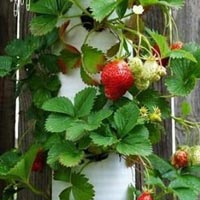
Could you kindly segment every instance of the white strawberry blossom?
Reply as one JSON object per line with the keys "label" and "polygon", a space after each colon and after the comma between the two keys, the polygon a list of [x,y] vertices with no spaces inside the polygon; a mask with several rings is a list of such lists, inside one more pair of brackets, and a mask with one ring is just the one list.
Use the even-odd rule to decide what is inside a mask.
{"label": "white strawberry blossom", "polygon": [[142,14],[144,11],[143,6],[141,5],[134,5],[133,8],[133,12],[138,15]]}

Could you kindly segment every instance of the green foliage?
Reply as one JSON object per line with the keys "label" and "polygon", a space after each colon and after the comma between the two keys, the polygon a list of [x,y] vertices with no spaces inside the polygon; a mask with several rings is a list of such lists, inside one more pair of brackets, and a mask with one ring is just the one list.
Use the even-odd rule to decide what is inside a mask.
{"label": "green foliage", "polygon": [[152,153],[152,148],[150,143],[148,139],[148,130],[143,126],[136,126],[131,132],[130,134],[120,140],[116,147],[117,152],[124,155],[135,155],[146,156]]}
{"label": "green foliage", "polygon": [[82,151],[79,151],[73,143],[69,141],[57,141],[57,143],[53,144],[48,152],[47,163],[54,168],[55,167],[57,162],[66,167],[71,167],[75,166],[79,164],[83,158],[84,155]]}
{"label": "green foliage", "polygon": [[123,18],[126,12],[128,5],[128,0],[121,0],[119,4],[117,5],[116,9],[117,15],[118,13],[119,18]]}
{"label": "green foliage", "polygon": [[114,121],[116,125],[118,131],[121,137],[122,136],[123,136],[130,132],[133,129],[137,122],[139,115],[139,108],[134,103],[130,103],[118,109],[115,113],[114,117]]}
{"label": "green foliage", "polygon": [[63,191],[61,193],[59,196],[60,198],[60,200],[70,200],[72,195],[74,200],[90,200],[94,199],[94,191],[93,186],[89,183],[87,178],[83,175],[78,173],[72,173],[71,175],[70,184],[71,186],[67,188]]}
{"label": "green foliage", "polygon": [[166,56],[168,55],[169,51],[170,51],[169,46],[167,42],[167,38],[164,36],[156,32],[149,30],[151,29],[146,29],[148,33],[154,41],[157,46],[158,44],[159,50],[160,48],[161,58],[167,57]]}
{"label": "green foliage", "polygon": [[83,117],[89,114],[92,109],[96,95],[96,89],[94,88],[86,88],[77,94],[76,95],[74,101],[74,106],[75,112],[77,117]]}
{"label": "green foliage", "polygon": [[157,2],[161,5],[168,6],[174,8],[181,8],[184,4],[184,0],[160,0]]}
{"label": "green foliage", "polygon": [[[3,200],[11,200],[14,193],[21,189],[28,188],[47,199],[45,195],[31,186],[30,179],[32,166],[38,152],[41,148],[47,152],[47,164],[54,170],[54,179],[68,183],[67,188],[59,194],[60,200],[92,200],[96,197],[94,189],[86,177],[80,173],[86,163],[103,158],[111,152],[115,152],[125,159],[128,166],[138,166],[143,165],[145,178],[145,188],[151,188],[154,199],[163,199],[168,194],[176,195],[180,200],[196,199],[200,191],[200,181],[199,166],[193,166],[177,169],[169,162],[152,153],[152,144],[158,143],[161,139],[161,133],[165,132],[162,120],[171,117],[169,101],[167,97],[172,96],[186,96],[193,90],[196,82],[200,77],[200,47],[195,44],[185,44],[182,49],[171,50],[169,42],[169,35],[172,31],[170,25],[174,22],[168,11],[172,8],[180,8],[183,4],[184,0],[97,0],[93,0],[85,7],[85,1],[67,0],[33,0],[31,4],[31,11],[35,14],[30,24],[30,30],[33,36],[29,36],[24,39],[15,39],[6,46],[5,51],[6,55],[0,56],[0,77],[11,75],[19,69],[23,69],[24,76],[17,86],[17,94],[28,89],[31,94],[32,102],[27,114],[33,125],[34,142],[27,152],[21,153],[16,150],[12,150],[0,156],[0,179],[6,180],[8,184],[4,191]],[[100,79],[104,64],[113,60],[122,59],[129,64],[129,59],[132,54],[131,47],[143,66],[145,61],[155,56],[158,62],[164,58],[168,58],[167,75],[165,75],[165,69],[154,62],[154,66],[146,66],[149,74],[155,75],[149,83],[148,88],[138,89],[135,84],[125,95],[114,101],[105,97],[105,88]],[[68,97],[58,97],[60,82],[58,75],[60,71],[68,76],[70,71],[80,66],[80,75],[84,83],[91,85],[76,93],[72,102]],[[144,12],[151,12],[151,6],[160,7],[164,15],[164,29],[159,32],[150,30],[143,16],[132,11],[132,6],[140,4],[144,6]],[[113,35],[116,44],[109,47],[106,54],[91,44],[95,35],[99,37],[106,31]],[[71,44],[67,37],[69,32],[78,26],[84,26],[89,33],[79,39],[83,42],[81,49]],[[150,85],[160,80],[161,76],[164,78],[169,94],[159,89],[152,89]],[[130,185],[127,198],[130,200],[136,198],[140,192]],[[183,118],[190,114],[192,108],[186,103],[182,103],[181,110]],[[154,121],[149,117],[156,109],[161,112],[160,120]],[[154,55],[153,49],[154,44],[158,45],[160,55]],[[110,85],[111,89],[120,84],[120,80]],[[136,84],[137,78],[137,70],[133,73]],[[79,21],[80,24],[73,25],[74,21]],[[188,125],[195,124],[187,121]],[[87,29],[88,23],[91,29]],[[80,23],[85,20],[88,22]]]}
{"label": "green foliage", "polygon": [[82,63],[85,70],[90,73],[95,73],[100,72],[101,69],[105,62],[105,56],[102,52],[97,49],[95,49],[87,45],[83,45],[85,46],[82,46],[83,59],[83,61]]}
{"label": "green foliage", "polygon": [[159,0],[139,0],[140,4],[144,6],[154,5],[155,4],[159,2]]}
{"label": "green foliage", "polygon": [[45,126],[46,130],[50,132],[54,132],[54,133],[66,131],[67,128],[70,127],[71,124],[73,120],[69,117],[64,115],[58,114],[53,114],[49,115],[46,121]]}
{"label": "green foliage", "polygon": [[196,76],[199,70],[199,67],[196,65],[187,60],[183,59],[173,59],[171,63],[172,76],[167,78],[166,81],[167,88],[171,94],[183,96],[187,95],[194,89],[196,82]]}
{"label": "green foliage", "polygon": [[12,68],[12,57],[6,56],[0,56],[0,77],[2,77],[10,73],[10,72]]}
{"label": "green foliage", "polygon": [[50,100],[45,102],[42,107],[43,110],[57,113],[61,113],[66,114],[70,116],[74,116],[74,110],[72,102],[67,98],[65,97],[55,97],[51,99]]}
{"label": "green foliage", "polygon": [[105,1],[103,0],[95,1],[97,0],[92,0],[91,4],[90,5],[94,19],[100,22],[105,18],[109,16],[114,10],[116,8],[117,4],[115,0],[109,0]]}

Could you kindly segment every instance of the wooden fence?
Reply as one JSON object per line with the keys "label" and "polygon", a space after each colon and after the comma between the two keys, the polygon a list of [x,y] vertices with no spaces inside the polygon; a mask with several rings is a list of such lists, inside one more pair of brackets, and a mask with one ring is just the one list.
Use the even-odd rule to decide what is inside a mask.
{"label": "wooden fence", "polygon": [[[13,80],[9,78],[0,78],[0,153],[1,153],[14,146],[14,133],[15,111],[15,84]],[[200,6],[200,0],[186,0],[185,7],[181,10],[173,13],[180,32],[180,39],[183,41],[195,41],[200,43],[200,20],[199,10]],[[0,54],[4,54],[3,50],[7,42],[16,37],[16,19],[13,15],[13,4],[8,0],[0,0],[0,10],[1,8],[0,17]],[[172,152],[171,122],[167,120],[166,125],[167,134],[163,136],[160,144],[154,147],[156,152],[166,158],[169,158]],[[200,97],[199,93],[200,89],[200,85],[197,85],[196,89],[187,99],[175,99],[175,107],[178,108],[182,101],[188,101],[192,104],[193,110],[191,117],[197,120],[200,118]],[[28,125],[26,117],[26,113],[30,100],[30,95],[27,93],[20,95],[20,115],[19,132],[23,132],[27,129]],[[51,178],[51,173],[47,168],[42,175],[32,177],[34,182],[41,188],[44,188],[51,192],[50,186]],[[24,7],[21,8],[21,25],[20,34],[22,38],[28,33],[28,22],[31,16],[26,12]],[[159,11],[156,10],[153,15],[146,17],[151,26],[157,29],[162,26],[162,18],[160,15]],[[20,194],[18,198],[20,200],[42,200],[42,197],[36,197],[27,191]],[[185,142],[185,136],[181,134],[181,130],[177,126],[176,140],[177,138],[177,144],[181,144]],[[31,135],[25,138],[22,148],[25,149],[27,144],[31,141]],[[2,192],[3,183],[0,183],[0,197]],[[141,178],[137,176],[137,182],[141,184]],[[175,111],[178,113],[181,111],[177,110]],[[193,130],[197,133],[198,133],[198,130]]]}

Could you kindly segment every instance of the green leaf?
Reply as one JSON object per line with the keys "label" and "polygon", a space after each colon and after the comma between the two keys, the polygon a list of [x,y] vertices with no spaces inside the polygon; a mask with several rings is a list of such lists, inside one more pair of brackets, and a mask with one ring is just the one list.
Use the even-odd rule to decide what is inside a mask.
{"label": "green leaf", "polygon": [[67,188],[60,193],[59,195],[59,199],[62,200],[70,200],[72,187],[69,187]]}
{"label": "green leaf", "polygon": [[54,180],[64,181],[65,182],[69,182],[70,180],[71,172],[71,168],[67,168],[62,166],[57,170],[55,170],[53,176]]}
{"label": "green leaf", "polygon": [[146,29],[148,33],[159,47],[161,55],[162,59],[163,58],[167,57],[170,51],[169,46],[167,42],[167,38],[164,36],[155,32],[150,30],[151,29]]}
{"label": "green leaf", "polygon": [[150,154],[152,155],[148,156],[148,158],[150,161],[154,169],[158,170],[161,173],[159,174],[164,174],[170,172],[168,171],[173,171],[174,169],[170,164],[163,159],[154,154]]}
{"label": "green leaf", "polygon": [[132,184],[130,185],[129,185],[127,193],[127,200],[132,200],[136,198],[135,193],[136,193],[136,189]]}
{"label": "green leaf", "polygon": [[112,111],[107,109],[102,109],[102,110],[92,113],[88,116],[88,126],[87,130],[94,130],[100,127],[103,120],[111,116],[112,115]]}
{"label": "green leaf", "polygon": [[34,90],[32,94],[33,96],[33,101],[34,105],[38,107],[39,108],[41,108],[44,102],[45,102],[51,98],[51,92],[45,89],[39,89],[35,91]]}
{"label": "green leaf", "polygon": [[101,134],[97,132],[92,132],[94,133],[90,134],[90,138],[91,138],[93,143],[99,146],[107,147],[112,145],[118,142],[118,139],[114,135],[106,133],[101,133]]}
{"label": "green leaf", "polygon": [[175,8],[181,8],[184,4],[184,0],[159,0],[158,3],[158,4],[170,7]]}
{"label": "green leaf", "polygon": [[174,180],[170,183],[169,187],[174,189],[177,188],[186,188],[190,189],[196,193],[197,194],[199,194],[200,192],[200,178],[195,176],[189,175],[180,175],[182,176],[177,176],[175,180]]}
{"label": "green leaf", "polygon": [[86,124],[84,121],[78,120],[76,121],[72,123],[71,122],[70,128],[69,126],[66,130],[66,139],[71,141],[75,141],[79,139],[85,135],[86,134],[85,130]]}
{"label": "green leaf", "polygon": [[129,104],[125,105],[117,110],[114,115],[114,121],[116,125],[118,131],[121,137],[122,136],[123,136],[130,132],[133,129],[137,122],[139,115],[139,108],[133,103],[127,103]]}
{"label": "green leaf", "polygon": [[61,200],[70,200],[71,198],[71,197],[75,200],[93,200],[94,198],[94,191],[93,186],[89,183],[87,178],[84,175],[76,173],[73,173],[71,176],[71,186],[67,188],[59,195],[60,199]]}
{"label": "green leaf", "polygon": [[38,16],[33,18],[30,24],[30,29],[31,33],[35,36],[41,36],[46,34],[50,32],[56,27],[57,19],[56,17],[52,16],[44,15],[46,16]]}
{"label": "green leaf", "polygon": [[152,147],[148,139],[148,130],[143,126],[136,126],[129,135],[122,139],[121,140],[117,145],[116,148],[119,153],[125,155],[135,155],[146,156],[152,153]]}
{"label": "green leaf", "polygon": [[117,6],[116,11],[119,17],[119,18],[123,18],[126,12],[128,6],[128,2],[130,1],[126,0],[121,0],[119,4]]}
{"label": "green leaf", "polygon": [[42,106],[42,108],[43,110],[53,112],[66,114],[70,116],[74,116],[74,110],[72,102],[66,97],[56,97],[54,98],[53,98],[45,102]]}
{"label": "green leaf", "polygon": [[105,63],[105,55],[99,50],[95,48],[91,47],[87,45],[83,45],[82,47],[83,59],[83,65],[85,70],[90,73],[98,73],[102,68],[102,67]]}
{"label": "green leaf", "polygon": [[93,78],[91,74],[87,73],[83,67],[81,67],[80,71],[81,69],[80,73],[82,80],[82,81],[88,85],[93,86],[98,85],[98,82],[94,79],[96,78]]}
{"label": "green leaf", "polygon": [[59,57],[59,59],[61,59],[64,63],[67,69],[71,69],[75,67],[79,67],[81,59],[81,55],[80,52],[73,47],[68,45],[66,45],[64,50],[61,53]]}
{"label": "green leaf", "polygon": [[97,0],[92,0],[90,4],[90,5],[92,12],[93,17],[94,15],[95,20],[100,22],[109,15],[113,12],[117,5],[116,1],[114,0],[101,0],[95,1]]}
{"label": "green leaf", "polygon": [[186,188],[175,188],[177,189],[173,189],[174,194],[176,194],[178,196],[179,200],[190,200],[195,199],[193,200],[198,199],[198,195],[190,189]]}
{"label": "green leaf", "polygon": [[56,75],[49,75],[49,76],[45,78],[48,80],[46,80],[44,85],[47,90],[54,92],[58,92],[58,91],[60,88],[61,84],[58,76]]}
{"label": "green leaf", "polygon": [[52,0],[40,0],[34,3],[31,3],[30,10],[35,13],[45,14],[54,15],[60,15],[62,10],[66,12],[72,5],[72,3],[66,0],[65,1],[61,0],[56,0],[58,1]]}
{"label": "green leaf", "polygon": [[148,178],[148,180],[147,178],[145,182],[148,186],[149,185],[157,186],[163,189],[165,189],[165,185],[162,180],[158,177],[153,176],[149,175]]}
{"label": "green leaf", "polygon": [[0,77],[2,77],[7,75],[11,72],[12,68],[12,57],[6,56],[0,56]]}
{"label": "green leaf", "polygon": [[73,121],[73,119],[65,115],[59,114],[50,114],[47,119],[45,125],[46,130],[50,132],[57,133],[62,132],[68,130],[66,129],[70,127],[70,126]]}
{"label": "green leaf", "polygon": [[74,101],[74,103],[75,113],[77,117],[82,117],[86,116],[91,112],[94,102],[96,95],[96,89],[94,88],[85,88],[85,89],[76,94]]}
{"label": "green leaf", "polygon": [[148,6],[156,4],[159,0],[139,0],[140,4],[143,6]]}
{"label": "green leaf", "polygon": [[182,115],[186,116],[190,114],[192,109],[191,105],[189,104],[191,103],[189,103],[185,101],[181,103],[181,111]]}
{"label": "green leaf", "polygon": [[40,48],[41,42],[39,38],[31,36],[29,36],[24,39],[25,40],[20,39],[16,39],[11,41],[5,48],[6,54],[12,57],[13,57],[13,63],[15,63],[15,68],[17,69],[26,64],[31,62],[31,59],[34,52],[39,48]]}
{"label": "green leaf", "polygon": [[148,89],[144,91],[143,91],[137,96],[137,100],[141,103],[141,106],[145,106],[146,107],[151,111],[153,111],[154,108],[157,107],[161,110],[162,117],[165,118],[169,117],[170,113],[169,101],[168,103],[165,98],[162,98],[160,93],[159,92],[152,89]]}
{"label": "green leaf", "polygon": [[182,49],[178,49],[180,50],[176,50],[170,51],[169,56],[173,59],[177,59],[175,58],[179,59],[184,58],[190,60],[194,62],[197,62],[196,58],[194,57],[192,53],[189,52]]}
{"label": "green leaf", "polygon": [[181,96],[185,96],[187,95],[194,89],[196,81],[196,65],[192,65],[190,62],[190,61],[183,59],[176,59],[171,61],[171,67],[172,73],[173,75],[167,78],[165,83],[169,92],[172,94]]}
{"label": "green leaf", "polygon": [[37,145],[32,145],[29,149],[17,163],[13,168],[12,167],[8,173],[9,176],[15,177],[20,179],[24,181],[27,181],[29,178],[31,172],[32,166],[33,163],[40,147]]}
{"label": "green leaf", "polygon": [[5,177],[6,180],[7,177],[6,176],[10,169],[13,168],[20,159],[21,158],[19,153],[16,149],[12,149],[12,150],[6,152],[0,156],[0,177],[3,178]]}
{"label": "green leaf", "polygon": [[76,166],[80,163],[84,156],[84,153],[83,152],[78,150],[74,144],[69,142],[67,142],[65,151],[59,154],[59,162],[64,166],[68,167],[72,167]]}
{"label": "green leaf", "polygon": [[75,166],[79,164],[83,158],[83,152],[79,151],[72,142],[66,141],[60,141],[58,142],[52,146],[48,153],[47,162],[50,166],[54,168],[55,165],[59,160],[60,164],[61,164],[66,167],[71,167]]}

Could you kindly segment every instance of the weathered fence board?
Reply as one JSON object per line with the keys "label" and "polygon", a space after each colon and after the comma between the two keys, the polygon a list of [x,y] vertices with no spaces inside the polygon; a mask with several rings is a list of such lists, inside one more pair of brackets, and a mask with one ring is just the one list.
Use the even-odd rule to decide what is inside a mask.
{"label": "weathered fence board", "polygon": [[[186,0],[186,3],[183,9],[179,10],[176,12],[174,12],[175,21],[176,21],[179,30],[179,39],[184,42],[193,41],[199,43],[200,43],[200,17],[199,13],[200,5],[200,1],[198,0]],[[181,111],[176,108],[180,108],[181,102],[186,101],[190,103],[192,107],[192,112],[190,116],[189,115],[189,119],[197,121],[200,121],[200,84],[198,83],[197,82],[196,89],[186,98],[176,98],[175,100],[175,104],[176,112],[178,115]],[[192,134],[187,137],[188,136],[183,133],[183,129],[179,126],[177,124],[176,129],[176,141],[177,145],[185,144],[189,142],[190,145],[195,144],[200,144],[200,133],[199,128],[196,128],[192,130]]]}
{"label": "weathered fence board", "polygon": [[[15,117],[14,119],[15,111],[15,99],[14,95],[15,85],[13,79],[12,81],[10,77],[6,78],[0,78],[0,153],[1,153],[9,149],[14,146],[14,125]],[[7,42],[14,38],[16,34],[16,20],[13,16],[12,12],[13,8],[13,5],[7,0],[1,0],[0,3],[0,10],[1,8],[0,17],[0,54],[4,54],[4,48]],[[3,184],[4,183],[0,182],[0,199],[1,199]]]}

